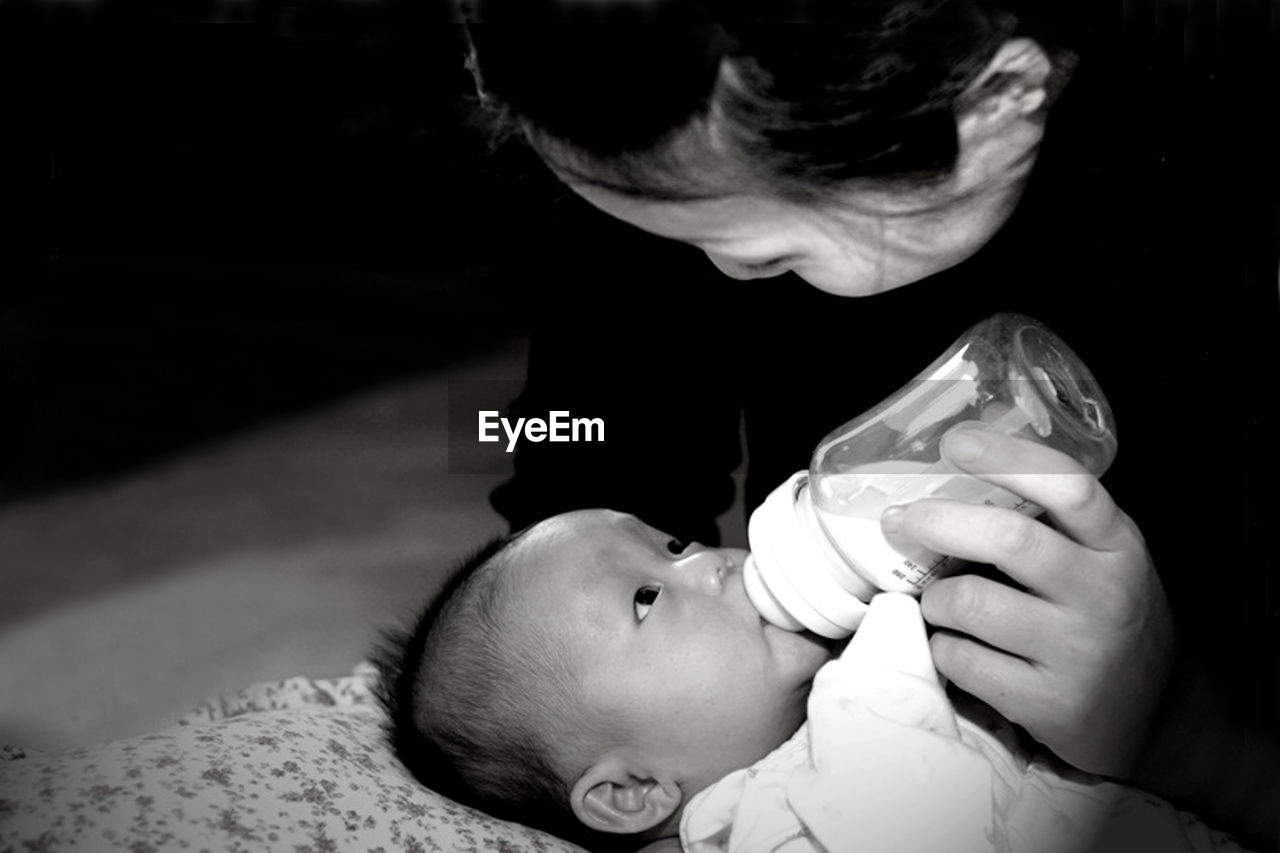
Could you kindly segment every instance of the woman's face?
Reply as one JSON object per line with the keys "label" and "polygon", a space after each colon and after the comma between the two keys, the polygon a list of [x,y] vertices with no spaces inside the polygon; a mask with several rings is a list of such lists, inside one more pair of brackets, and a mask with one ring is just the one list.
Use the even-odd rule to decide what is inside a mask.
{"label": "woman's face", "polygon": [[891,190],[861,180],[824,195],[823,203],[798,203],[756,191],[731,188],[711,199],[662,201],[634,197],[561,175],[573,191],[604,212],[651,233],[697,246],[726,274],[737,279],[765,278],[792,272],[822,291],[845,296],[871,295],[913,283],[960,263],[983,247],[1009,219],[1024,189],[1044,133],[1045,84],[1052,66],[1042,48],[1027,39],[1013,39],[1003,44],[974,86],[997,75],[1006,81],[956,117],[958,153],[951,174],[927,187]]}
{"label": "woman's face", "polygon": [[1025,170],[974,191],[935,190],[896,194],[881,192],[849,192],[847,202],[804,205],[758,195],[738,195],[694,201],[658,201],[636,198],[585,183],[569,183],[576,193],[602,211],[650,233],[698,246],[724,274],[739,280],[774,277],[791,271],[818,289],[842,296],[864,296],[890,290],[925,278],[965,260],[983,246],[1008,220],[1025,186]]}

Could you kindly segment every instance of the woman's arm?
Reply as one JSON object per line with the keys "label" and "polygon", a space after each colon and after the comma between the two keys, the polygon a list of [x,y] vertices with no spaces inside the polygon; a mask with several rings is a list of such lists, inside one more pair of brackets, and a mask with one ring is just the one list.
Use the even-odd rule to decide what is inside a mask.
{"label": "woman's arm", "polygon": [[901,511],[899,532],[938,551],[998,566],[1016,586],[970,574],[939,580],[925,590],[921,605],[926,619],[938,628],[931,641],[934,661],[942,674],[993,707],[1079,770],[1125,780],[1153,792],[1264,849],[1274,848],[1280,787],[1275,744],[1263,734],[1244,728],[1213,684],[1211,665],[1192,651],[1178,652],[1169,604],[1138,527],[1115,503],[1100,482],[1062,454],[1020,439],[983,431],[971,448],[946,439],[942,450],[957,466],[1041,504],[1052,527],[1014,512],[950,501],[919,501]]}
{"label": "woman's arm", "polygon": [[1117,507],[1099,481],[1067,457],[1033,442],[983,431],[969,434],[974,444],[944,440],[944,453],[961,468],[1039,503],[1054,526],[1004,510],[940,500],[918,501],[885,525],[938,551],[996,565],[1016,586],[973,575],[944,578],[926,589],[921,601],[925,618],[939,629],[930,641],[935,663],[944,675],[1025,729],[1064,760],[1087,772],[1123,779],[1159,794],[1258,845],[1275,845],[1278,774],[1275,745],[1241,727],[1213,689],[1205,665],[1192,654],[1177,655],[1173,620],[1159,579],[1135,522]]}
{"label": "woman's arm", "polygon": [[927,588],[921,602],[925,618],[939,629],[930,641],[936,664],[944,675],[1024,728],[1068,763],[1091,773],[1124,778],[1132,771],[1172,667],[1175,637],[1169,607],[1137,526],[1116,506],[1098,480],[1065,455],[1030,441],[983,431],[967,431],[944,440],[943,451],[958,466],[1040,504],[1056,528],[1013,511],[940,500],[918,501],[901,512],[899,533],[940,552],[995,565],[1015,582],[1016,586],[970,574],[944,578]]}
{"label": "woman's arm", "polygon": [[1210,661],[1191,651],[1180,656],[1148,735],[1146,744],[1129,781],[1203,817],[1210,825],[1229,830],[1256,850],[1275,850],[1280,842],[1280,746],[1271,733],[1242,721],[1240,711],[1222,698],[1226,692]]}

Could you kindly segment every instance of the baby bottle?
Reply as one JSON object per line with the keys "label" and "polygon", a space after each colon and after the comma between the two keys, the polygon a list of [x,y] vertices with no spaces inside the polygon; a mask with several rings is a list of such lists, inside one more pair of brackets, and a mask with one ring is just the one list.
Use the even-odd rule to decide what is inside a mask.
{"label": "baby bottle", "polygon": [[799,471],[771,493],[749,518],[748,535],[751,553],[744,568],[744,581],[751,601],[767,621],[790,630],[807,629],[830,639],[847,636],[857,627],[872,596],[881,590],[917,594],[932,581],[954,571],[962,561],[915,546],[891,543],[881,534],[880,519],[885,508],[931,496],[1013,509],[1035,517],[1042,508],[1002,488],[963,473],[940,457],[940,439],[953,429],[984,428],[1031,439],[1068,454],[1097,476],[1113,461],[1117,445],[1110,407],[1089,370],[1070,348],[1044,325],[1026,316],[1003,312],[973,326],[922,373],[881,403],[830,433],[815,449],[808,471]]}

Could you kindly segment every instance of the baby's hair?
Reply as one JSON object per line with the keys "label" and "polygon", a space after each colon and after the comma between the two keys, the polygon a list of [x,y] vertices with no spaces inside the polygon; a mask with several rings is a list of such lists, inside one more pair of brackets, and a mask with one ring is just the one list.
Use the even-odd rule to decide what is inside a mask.
{"label": "baby's hair", "polygon": [[380,673],[374,692],[386,715],[384,730],[394,753],[418,781],[443,796],[496,817],[535,827],[594,849],[611,849],[620,839],[589,832],[575,817],[568,802],[572,779],[572,722],[578,694],[571,667],[558,655],[555,643],[508,636],[501,613],[509,590],[504,562],[518,535],[493,539],[463,560],[409,631],[388,631],[372,655]]}
{"label": "baby's hair", "polygon": [[[760,0],[729,4],[720,16],[713,0],[620,0],[605,3],[564,0],[476,0],[468,6],[472,69],[482,98],[500,129],[520,132],[562,176],[642,198],[680,201],[760,188],[803,203],[828,198],[848,182],[861,179],[923,185],[949,174],[959,150],[955,117],[967,89],[1005,40],[1018,33],[1019,17],[995,10],[982,0]],[[1069,67],[1068,54],[1049,45],[1059,71]],[[1049,86],[1051,96],[1063,83],[1055,77]]]}

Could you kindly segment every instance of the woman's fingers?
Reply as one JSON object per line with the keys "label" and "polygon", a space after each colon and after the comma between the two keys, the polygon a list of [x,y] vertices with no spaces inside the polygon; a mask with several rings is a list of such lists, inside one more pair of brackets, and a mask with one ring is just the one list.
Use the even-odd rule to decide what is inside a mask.
{"label": "woman's fingers", "polygon": [[1027,440],[988,431],[957,431],[943,440],[944,455],[960,469],[1044,507],[1057,529],[1013,510],[952,500],[924,499],[886,512],[881,521],[889,538],[918,543],[933,551],[996,566],[1022,586],[1022,590],[977,576],[942,578],[924,590],[922,613],[937,629],[929,644],[940,673],[1017,723],[1071,764],[1090,772],[1121,775],[1131,762],[1167,674],[1172,647],[1171,625],[1160,584],[1136,525],[1116,505],[1094,477],[1066,455]]}
{"label": "woman's fingers", "polygon": [[1043,702],[1041,695],[1042,683],[1035,664],[952,631],[938,630],[930,638],[931,654],[940,673],[962,690],[981,699],[1012,722],[1020,724],[1037,717],[1037,709]]}
{"label": "woman's fingers", "polygon": [[1015,511],[946,500],[922,499],[907,505],[896,518],[891,516],[883,521],[890,542],[903,538],[923,545],[933,551],[973,562],[994,564],[1018,583],[1056,601],[1077,591],[1079,580],[1063,566],[1077,561],[1082,548],[1051,528]]}
{"label": "woman's fingers", "polygon": [[973,575],[960,575],[938,580],[926,588],[921,598],[921,611],[926,621],[935,627],[961,633],[988,645],[1033,663],[1043,660],[1053,651],[1045,646],[1055,640],[1045,632],[1058,616],[1056,605],[993,580]]}
{"label": "woman's fingers", "polygon": [[941,446],[945,457],[963,470],[1004,488],[1043,507],[1055,524],[1068,536],[1083,545],[1098,550],[1111,550],[1126,547],[1133,543],[1134,527],[1096,478],[1069,456],[1033,441],[982,429],[956,430],[944,438]]}
{"label": "woman's fingers", "polygon": [[1129,559],[1146,551],[1137,527],[1118,507],[1096,479],[1066,455],[1031,441],[984,430],[964,430],[951,433],[942,444],[949,460],[976,477],[1002,487],[1041,506],[1056,524],[1056,529],[1013,510],[957,501],[926,499],[887,511],[881,522],[890,541],[918,542],[931,550],[970,561],[994,564],[1020,584],[1054,601],[1090,601],[1107,588],[1128,583],[1124,577],[1098,577],[1092,572],[1123,572],[1130,565],[1143,566],[1146,561]]}

